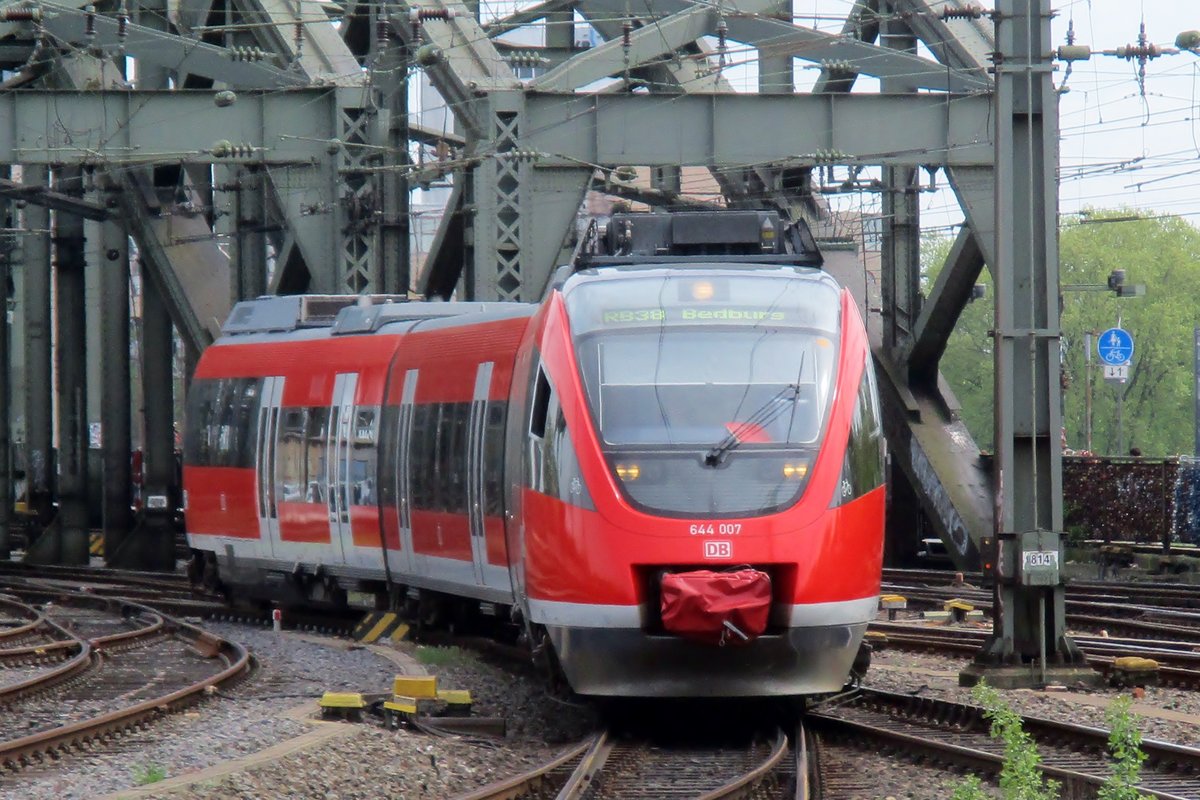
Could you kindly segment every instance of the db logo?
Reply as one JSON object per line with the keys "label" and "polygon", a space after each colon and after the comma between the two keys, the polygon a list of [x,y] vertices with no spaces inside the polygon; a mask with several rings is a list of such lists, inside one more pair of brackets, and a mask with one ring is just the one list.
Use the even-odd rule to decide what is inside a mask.
{"label": "db logo", "polygon": [[706,541],[704,544],[704,557],[711,559],[732,559],[732,544],[728,541]]}

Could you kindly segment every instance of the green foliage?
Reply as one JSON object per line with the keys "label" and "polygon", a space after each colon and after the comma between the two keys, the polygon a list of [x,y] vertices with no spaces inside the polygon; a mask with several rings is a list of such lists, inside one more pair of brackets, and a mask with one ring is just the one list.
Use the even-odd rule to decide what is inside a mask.
{"label": "green foliage", "polygon": [[[991,721],[990,736],[1003,741],[1005,746],[1005,761],[999,778],[1003,800],[1058,800],[1060,785],[1057,781],[1045,779],[1039,768],[1041,759],[1031,736],[1023,729],[1021,716],[1012,710],[995,689],[982,682],[972,691],[973,697],[984,709],[984,716]],[[1106,715],[1110,730],[1108,743],[1112,762],[1112,773],[1098,792],[1098,800],[1153,800],[1152,796],[1137,791],[1141,768],[1147,756],[1141,749],[1142,739],[1136,715],[1132,711],[1132,698],[1122,695],[1111,704]],[[976,776],[968,776],[956,788],[950,800],[987,800],[982,783]]]}
{"label": "green foliage", "polygon": [[1153,800],[1150,795],[1139,793],[1135,788],[1139,783],[1141,767],[1147,756],[1140,748],[1142,737],[1137,725],[1137,717],[1131,712],[1132,700],[1128,695],[1117,698],[1109,708],[1106,716],[1110,727],[1109,748],[1113,760],[1112,773],[1100,790],[1098,796],[1099,800]]}
{"label": "green foliage", "polygon": [[1059,785],[1056,781],[1045,779],[1039,768],[1041,758],[1032,737],[1023,729],[1021,716],[1006,703],[995,689],[982,682],[972,692],[974,699],[984,707],[984,716],[991,721],[991,736],[1004,742],[1004,763],[1000,776],[1000,788],[1004,800],[1057,800]]}
{"label": "green foliage", "polygon": [[[962,419],[982,449],[993,450],[993,341],[988,332],[993,328],[994,302],[994,290],[990,274],[984,269],[977,281],[986,287],[984,298],[967,304],[951,334],[939,367],[962,405]],[[941,237],[926,237],[921,246],[923,281],[931,284],[944,263],[952,245],[952,239]]]}
{"label": "green foliage", "polygon": [[159,764],[144,764],[133,769],[133,778],[136,785],[146,785],[156,783],[165,779],[166,775],[166,768]]}
{"label": "green foliage", "polygon": [[984,790],[982,782],[977,776],[971,775],[965,777],[961,783],[956,786],[950,800],[988,800],[988,796]]}
{"label": "green foliage", "polygon": [[[1192,357],[1193,327],[1199,323],[1192,288],[1200,283],[1200,230],[1180,218],[1148,218],[1127,210],[1090,211],[1078,221],[1065,223],[1060,232],[1061,284],[1103,286],[1114,269],[1126,269],[1126,284],[1145,284],[1145,297],[1119,298],[1110,291],[1067,291],[1063,293],[1064,421],[1069,447],[1080,451],[1086,447],[1085,395],[1090,381],[1093,395],[1093,452],[1121,455],[1135,445],[1147,456],[1163,456],[1192,451],[1193,442]],[[967,305],[950,339],[940,367],[963,406],[963,419],[981,447],[992,449],[993,389],[992,341],[987,332],[993,327],[994,297],[986,268],[979,281],[989,285],[986,298]],[[1086,335],[1119,324],[1134,335],[1137,344],[1129,382],[1124,386],[1123,437],[1118,436],[1117,389],[1105,383],[1093,351],[1091,371],[1087,368]],[[923,266],[927,284],[932,281],[950,249],[949,238],[923,242]]]}

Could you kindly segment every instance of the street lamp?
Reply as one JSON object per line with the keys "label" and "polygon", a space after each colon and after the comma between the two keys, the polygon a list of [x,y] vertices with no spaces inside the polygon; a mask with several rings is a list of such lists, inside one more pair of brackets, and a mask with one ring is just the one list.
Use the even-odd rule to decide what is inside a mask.
{"label": "street lamp", "polygon": [[1123,269],[1115,269],[1110,272],[1106,284],[1064,284],[1060,287],[1062,292],[1093,292],[1112,291],[1119,297],[1125,297],[1144,296],[1146,292],[1146,286],[1142,284],[1127,285],[1125,281],[1127,272]]}

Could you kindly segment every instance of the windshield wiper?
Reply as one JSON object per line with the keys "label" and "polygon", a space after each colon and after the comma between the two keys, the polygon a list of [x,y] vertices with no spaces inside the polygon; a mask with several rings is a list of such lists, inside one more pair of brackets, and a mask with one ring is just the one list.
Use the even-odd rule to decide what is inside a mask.
{"label": "windshield wiper", "polygon": [[[706,452],[704,459],[705,466],[716,468],[723,462],[728,453],[740,445],[744,441],[740,435],[760,429],[774,421],[786,410],[792,409],[800,394],[800,387],[798,383],[787,385],[777,393],[769,398],[743,422],[732,424],[727,435]],[[791,403],[779,402],[790,398]]]}

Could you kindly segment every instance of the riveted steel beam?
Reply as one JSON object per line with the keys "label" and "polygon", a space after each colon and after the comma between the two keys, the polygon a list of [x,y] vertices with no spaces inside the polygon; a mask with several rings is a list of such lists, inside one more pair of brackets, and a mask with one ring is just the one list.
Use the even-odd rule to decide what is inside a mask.
{"label": "riveted steel beam", "polygon": [[[538,153],[540,166],[613,165],[718,165],[854,163],[908,165],[942,164],[985,165],[993,161],[990,126],[990,98],[985,96],[921,95],[795,95],[782,102],[767,95],[687,95],[665,100],[655,95],[590,95],[574,97],[529,94],[525,102],[530,125],[521,145]],[[892,120],[887,137],[881,140],[878,125],[881,119]],[[662,136],[669,129],[677,135]]]}
{"label": "riveted steel beam", "polygon": [[325,157],[329,141],[334,137],[334,108],[339,90],[326,88],[242,93],[236,105],[218,109],[211,91],[19,91],[0,94],[0,163],[88,163],[115,166],[158,163],[205,162],[286,164],[314,163]]}

